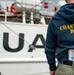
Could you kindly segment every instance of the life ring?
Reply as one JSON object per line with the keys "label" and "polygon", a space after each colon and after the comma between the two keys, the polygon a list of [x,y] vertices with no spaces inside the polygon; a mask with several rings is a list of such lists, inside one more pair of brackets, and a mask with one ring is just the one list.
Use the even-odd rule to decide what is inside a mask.
{"label": "life ring", "polygon": [[13,3],[10,8],[10,11],[15,14],[17,14],[19,13],[15,10],[14,3]]}

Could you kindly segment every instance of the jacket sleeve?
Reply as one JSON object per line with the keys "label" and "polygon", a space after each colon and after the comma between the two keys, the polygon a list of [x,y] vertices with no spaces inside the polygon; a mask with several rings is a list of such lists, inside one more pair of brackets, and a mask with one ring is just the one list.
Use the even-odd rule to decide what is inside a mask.
{"label": "jacket sleeve", "polygon": [[55,54],[57,47],[57,38],[55,32],[54,23],[51,19],[51,21],[48,27],[47,32],[46,41],[45,52],[47,59],[48,65],[49,63],[49,68],[51,71],[56,70],[55,59]]}

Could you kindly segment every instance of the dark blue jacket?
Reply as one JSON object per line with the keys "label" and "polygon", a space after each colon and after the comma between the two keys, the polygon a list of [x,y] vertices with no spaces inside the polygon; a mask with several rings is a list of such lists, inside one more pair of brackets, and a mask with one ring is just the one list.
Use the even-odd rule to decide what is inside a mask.
{"label": "dark blue jacket", "polygon": [[[46,41],[45,51],[49,66],[50,70],[56,70],[55,61],[55,56],[59,62],[62,61],[68,60],[68,50],[70,49],[74,49],[74,3],[70,3],[72,4],[67,4],[61,7],[59,11],[53,16],[48,26],[47,34]],[[57,56],[55,54],[56,52]]]}

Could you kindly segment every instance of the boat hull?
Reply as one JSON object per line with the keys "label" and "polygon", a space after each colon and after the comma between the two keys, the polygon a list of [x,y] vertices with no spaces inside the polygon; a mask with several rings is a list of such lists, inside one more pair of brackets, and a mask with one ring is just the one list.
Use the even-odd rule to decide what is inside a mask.
{"label": "boat hull", "polygon": [[37,75],[35,74],[40,75],[49,75],[49,67],[47,63],[46,57],[44,52],[45,40],[46,36],[47,26],[43,26],[38,24],[36,25],[31,24],[15,23],[5,23],[1,22],[0,27],[0,42],[1,40],[0,45],[0,73],[3,75]]}

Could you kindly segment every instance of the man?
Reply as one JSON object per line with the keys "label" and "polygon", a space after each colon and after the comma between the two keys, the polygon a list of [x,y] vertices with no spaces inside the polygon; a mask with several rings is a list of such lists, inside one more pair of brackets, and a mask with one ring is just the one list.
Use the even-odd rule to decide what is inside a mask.
{"label": "man", "polygon": [[[52,18],[50,23],[49,24],[48,28],[47,33],[46,41],[45,52],[48,62],[50,71],[50,75],[74,75],[74,0],[65,0],[67,4],[63,5],[56,13]],[[58,61],[58,67],[56,67],[56,63],[55,58],[56,57]]]}

